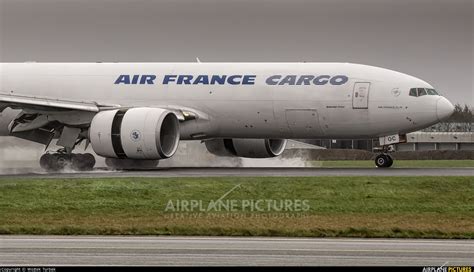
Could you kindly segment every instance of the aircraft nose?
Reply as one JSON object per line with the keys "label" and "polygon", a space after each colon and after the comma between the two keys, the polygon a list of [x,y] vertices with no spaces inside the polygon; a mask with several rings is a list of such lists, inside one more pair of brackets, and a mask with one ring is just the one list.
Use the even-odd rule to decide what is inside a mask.
{"label": "aircraft nose", "polygon": [[438,99],[436,105],[436,111],[437,117],[439,121],[442,121],[448,118],[452,115],[454,111],[454,107],[452,103],[447,99],[444,97],[442,97]]}

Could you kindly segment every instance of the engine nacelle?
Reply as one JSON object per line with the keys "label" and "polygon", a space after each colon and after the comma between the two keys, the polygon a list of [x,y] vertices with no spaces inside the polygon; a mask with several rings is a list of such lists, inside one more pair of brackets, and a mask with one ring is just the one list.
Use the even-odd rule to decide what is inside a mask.
{"label": "engine nacelle", "polygon": [[119,110],[114,110],[102,111],[95,115],[91,123],[89,133],[89,137],[93,150],[99,155],[104,157],[115,158],[146,159],[149,160],[164,159],[173,156],[177,149],[180,137],[178,118],[173,112],[159,108],[146,108],[144,107]]}
{"label": "engine nacelle", "polygon": [[286,139],[215,139],[213,140],[205,141],[206,149],[211,153],[218,156],[234,156],[250,158],[269,158],[278,156],[282,154],[285,149],[287,141]]}

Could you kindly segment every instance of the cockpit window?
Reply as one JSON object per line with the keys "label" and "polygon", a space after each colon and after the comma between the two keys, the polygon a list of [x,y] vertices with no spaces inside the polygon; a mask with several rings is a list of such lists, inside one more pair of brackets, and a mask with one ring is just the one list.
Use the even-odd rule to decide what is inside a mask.
{"label": "cockpit window", "polygon": [[440,95],[435,91],[437,90],[425,88],[411,88],[409,94],[410,96],[419,97],[417,96],[432,95]]}
{"label": "cockpit window", "polygon": [[423,88],[419,88],[417,89],[418,91],[418,96],[428,95],[427,94],[427,93],[425,89]]}
{"label": "cockpit window", "polygon": [[433,89],[427,89],[428,95],[438,95],[438,93]]}

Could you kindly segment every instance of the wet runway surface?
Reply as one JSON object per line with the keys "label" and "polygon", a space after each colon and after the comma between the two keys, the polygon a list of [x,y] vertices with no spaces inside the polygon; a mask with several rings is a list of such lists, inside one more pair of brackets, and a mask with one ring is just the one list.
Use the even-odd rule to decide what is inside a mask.
{"label": "wet runway surface", "polygon": [[386,169],[372,168],[305,168],[301,167],[291,168],[287,167],[263,168],[256,167],[238,168],[214,167],[216,168],[200,167],[187,167],[185,168],[159,168],[150,170],[128,171],[111,171],[99,168],[93,171],[83,172],[65,171],[58,173],[48,173],[38,169],[5,169],[0,172],[0,178],[11,177],[26,178],[30,177],[41,178],[83,178],[118,177],[208,177],[231,176],[252,177],[275,176],[378,176],[474,176],[474,168],[470,167],[462,168],[390,168]]}
{"label": "wet runway surface", "polygon": [[340,265],[350,266],[359,265],[448,266],[474,264],[474,241],[468,240],[369,239],[271,238],[188,237],[151,237],[87,236],[0,236],[0,265],[12,266],[27,265],[46,266],[69,265],[189,265],[236,265],[240,266],[257,265]]}

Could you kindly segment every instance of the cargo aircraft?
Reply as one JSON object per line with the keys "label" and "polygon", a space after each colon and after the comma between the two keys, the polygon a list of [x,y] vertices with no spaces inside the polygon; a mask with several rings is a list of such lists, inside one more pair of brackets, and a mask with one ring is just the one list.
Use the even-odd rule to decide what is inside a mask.
{"label": "cargo aircraft", "polygon": [[0,63],[0,136],[12,136],[49,146],[54,139],[60,149],[53,153],[47,151],[40,159],[40,166],[49,171],[57,171],[69,165],[78,170],[91,170],[95,164],[94,155],[74,153],[76,147],[84,141],[97,155],[105,157],[108,167],[129,169],[156,166],[158,161],[172,157],[181,140],[194,140],[203,142],[209,151],[218,156],[233,156],[253,158],[266,158],[278,156],[284,151],[288,139],[379,139],[381,149],[375,160],[376,167],[391,167],[393,160],[389,153],[389,146],[405,142],[407,133],[425,128],[450,116],[453,112],[453,105],[425,81],[396,71],[365,65],[345,63]]}

